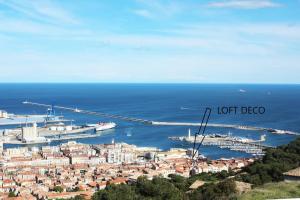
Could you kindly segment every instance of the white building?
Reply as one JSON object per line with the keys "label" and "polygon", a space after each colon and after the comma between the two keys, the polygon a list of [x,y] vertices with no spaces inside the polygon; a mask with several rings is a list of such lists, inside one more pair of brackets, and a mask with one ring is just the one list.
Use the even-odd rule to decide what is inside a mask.
{"label": "white building", "polygon": [[39,137],[38,134],[37,124],[35,123],[34,122],[32,127],[23,127],[22,130],[22,136],[21,138],[22,142],[26,142],[24,143],[31,142],[44,142],[48,140],[44,137]]}
{"label": "white building", "polygon": [[8,113],[6,111],[2,110],[0,110],[0,118],[8,118]]}
{"label": "white building", "polygon": [[109,149],[107,153],[107,162],[110,163],[131,163],[135,161],[136,159],[136,155],[134,153],[130,152],[124,152],[120,149]]}
{"label": "white building", "polygon": [[59,146],[43,146],[42,148],[42,152],[45,153],[51,153],[51,154],[55,153],[59,153],[60,151],[60,150]]}
{"label": "white building", "polygon": [[22,141],[25,142],[33,141],[37,140],[38,137],[37,124],[35,123],[34,122],[32,127],[23,127],[22,130]]}
{"label": "white building", "polygon": [[25,155],[27,152],[28,154],[28,148],[26,147],[20,147],[18,148],[9,148],[4,151],[4,156],[13,157],[21,157]]}

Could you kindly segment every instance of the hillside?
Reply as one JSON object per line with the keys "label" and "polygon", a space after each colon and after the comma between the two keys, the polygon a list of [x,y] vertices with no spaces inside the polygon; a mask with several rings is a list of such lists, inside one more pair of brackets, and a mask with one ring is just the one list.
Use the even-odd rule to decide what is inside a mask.
{"label": "hillside", "polygon": [[285,198],[300,198],[300,183],[295,183],[279,182],[277,183],[268,183],[260,187],[258,187],[249,192],[242,195],[238,197],[238,200],[259,200]]}
{"label": "hillside", "polygon": [[[178,200],[184,199],[191,200],[202,200],[253,199],[279,198],[290,197],[300,197],[300,184],[296,183],[283,183],[283,173],[300,166],[300,138],[298,138],[286,145],[268,149],[265,156],[261,159],[256,161],[251,165],[246,167],[240,172],[236,173],[232,172],[228,173],[224,171],[216,174],[206,173],[198,174],[189,178],[184,178],[176,175],[172,175],[167,179],[160,177],[155,177],[152,181],[148,180],[144,177],[140,177],[137,182],[130,185],[111,185],[102,190],[95,193],[92,200],[116,200],[120,197],[125,200],[138,199],[146,199],[165,200],[163,199]],[[238,196],[238,192],[235,181],[245,182],[253,185],[254,189],[248,193]],[[205,182],[205,184],[197,189],[193,190],[188,189],[195,180],[200,180]]]}

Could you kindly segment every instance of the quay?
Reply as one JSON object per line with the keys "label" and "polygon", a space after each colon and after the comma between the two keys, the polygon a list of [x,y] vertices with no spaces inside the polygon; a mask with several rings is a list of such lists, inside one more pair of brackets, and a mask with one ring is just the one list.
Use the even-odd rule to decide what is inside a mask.
{"label": "quay", "polygon": [[23,142],[19,140],[14,140],[6,141],[3,143],[8,144],[25,145],[40,144],[45,144],[50,143],[54,141],[75,140],[74,139],[92,138],[97,137],[102,135],[104,133],[97,133],[93,134],[82,134],[70,135],[58,136],[47,138],[47,140],[41,141],[31,141],[24,143]]}
{"label": "quay", "polygon": [[68,122],[72,120],[62,119],[61,116],[54,117],[50,120],[48,120],[46,119],[50,117],[46,115],[12,115],[14,116],[10,116],[7,118],[0,118],[0,126],[1,126],[20,125],[32,123],[43,123],[46,121],[49,123],[64,122]]}
{"label": "quay", "polygon": [[[99,125],[96,124],[92,126],[78,126],[72,125],[56,124],[51,124],[48,126],[42,127],[38,127],[36,123],[33,123],[32,126],[27,126],[25,127],[6,130],[3,131],[2,136],[0,136],[0,140],[5,144],[40,144],[49,143],[53,141],[63,140],[67,140],[85,138],[97,137],[101,135],[103,130],[110,131],[108,130],[114,127],[109,127],[105,129]],[[97,129],[102,128],[101,131]]]}

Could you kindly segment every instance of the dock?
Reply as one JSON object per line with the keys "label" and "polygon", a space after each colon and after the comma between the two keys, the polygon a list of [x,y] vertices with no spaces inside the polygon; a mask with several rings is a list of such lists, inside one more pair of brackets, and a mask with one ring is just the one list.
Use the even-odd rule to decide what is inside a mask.
{"label": "dock", "polygon": [[[97,137],[103,134],[103,132],[98,132],[96,131],[96,127],[90,126],[73,126],[75,125],[71,126],[61,127],[64,129],[58,129],[52,130],[51,128],[53,127],[30,127],[35,135],[36,136],[32,135],[36,139],[24,142],[24,137],[22,133],[22,128],[9,129],[11,130],[4,132],[2,136],[0,136],[0,141],[1,141],[5,144],[40,144],[49,143],[53,141],[74,139],[87,138]],[[65,129],[68,127],[70,129]],[[36,129],[36,131],[33,130]]]}
{"label": "dock", "polygon": [[[19,125],[34,123],[44,123],[49,116],[45,115],[13,115],[6,118],[0,118],[0,126],[4,126]],[[54,120],[47,120],[48,123],[64,122],[68,122],[72,120],[62,119],[61,116],[59,116],[54,118],[52,119]]]}
{"label": "dock", "polygon": [[68,135],[57,137],[46,138],[49,140],[41,141],[32,141],[24,143],[22,141],[18,140],[5,141],[4,143],[7,144],[25,145],[39,144],[43,144],[50,143],[54,141],[72,140],[76,139],[91,138],[98,137],[102,135],[104,133],[98,133],[94,134],[84,134]]}

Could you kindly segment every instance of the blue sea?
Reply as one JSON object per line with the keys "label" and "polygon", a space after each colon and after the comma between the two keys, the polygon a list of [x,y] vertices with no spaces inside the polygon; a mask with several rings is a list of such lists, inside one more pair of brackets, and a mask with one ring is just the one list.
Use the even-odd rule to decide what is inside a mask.
{"label": "blue sea", "polygon": [[[51,104],[107,113],[156,121],[189,122],[200,122],[206,107],[211,107],[212,111],[209,123],[217,123],[245,125],[280,129],[300,132],[300,85],[263,85],[241,84],[0,84],[0,109],[17,114],[46,114],[46,108],[21,104],[25,100],[47,104]],[[175,147],[188,147],[189,145],[169,140],[168,136],[186,136],[190,127],[193,133],[197,131],[198,127],[176,126],[154,126],[133,122],[122,121],[60,110],[56,110],[56,114],[62,114],[68,119],[75,120],[75,124],[79,125],[89,123],[112,121],[117,123],[117,127],[112,130],[104,131],[102,135],[96,138],[79,139],[76,141],[89,144],[110,143],[113,139],[117,142],[124,142],[141,146],[157,147],[161,149],[167,149]],[[288,143],[296,137],[291,135],[279,135],[258,131],[250,131],[227,128],[218,128],[208,127],[206,133],[215,133],[226,134],[230,132],[234,135],[257,139],[263,134],[267,134],[266,144],[274,146]],[[263,115],[218,114],[217,108],[224,106],[263,106],[266,110]],[[252,155],[213,147],[201,147],[201,153],[213,159],[224,157],[248,157]],[[50,145],[56,145],[60,142],[55,142]]]}

